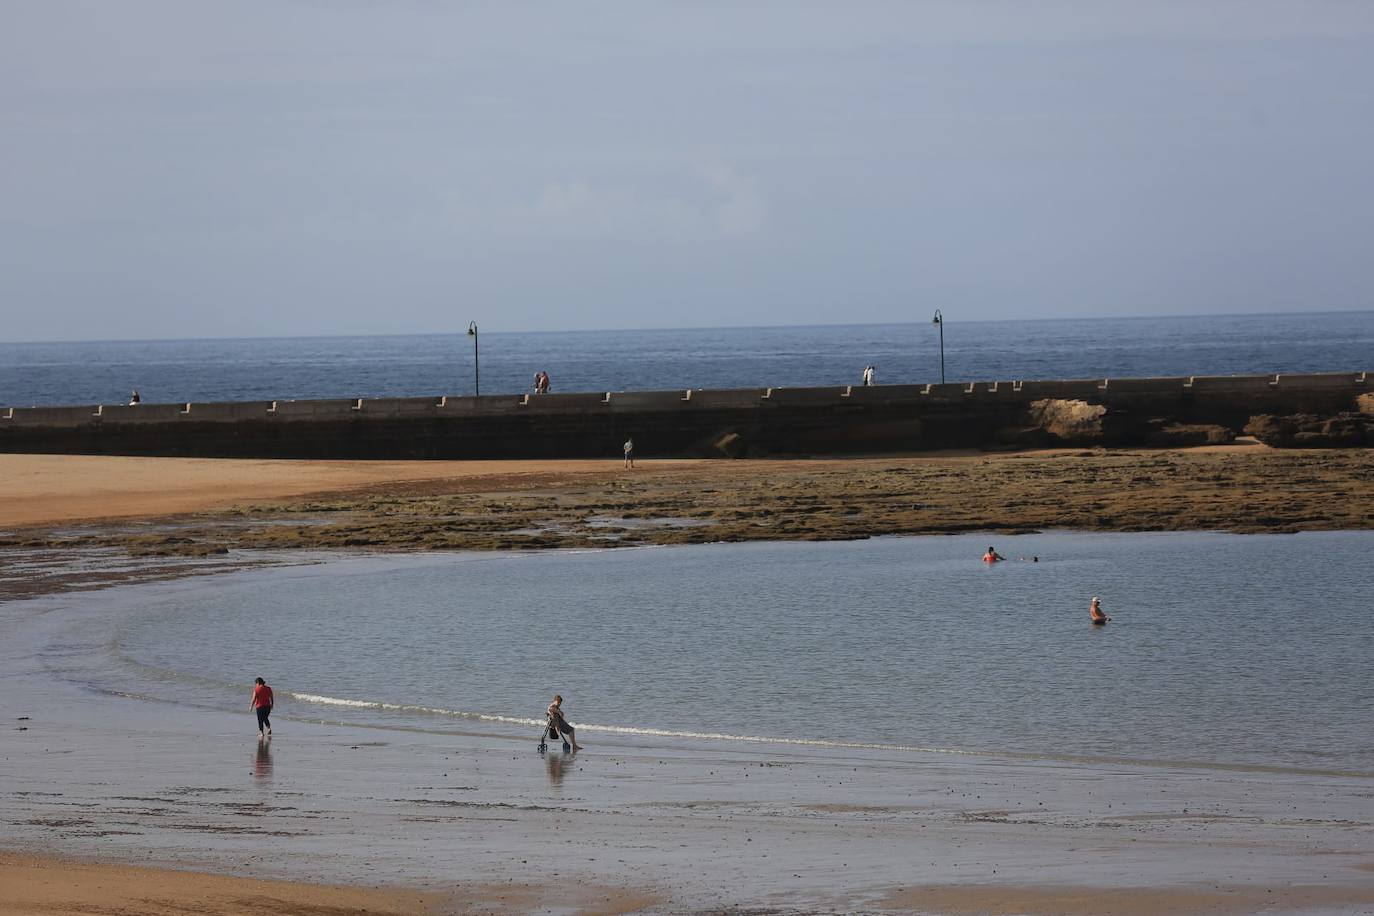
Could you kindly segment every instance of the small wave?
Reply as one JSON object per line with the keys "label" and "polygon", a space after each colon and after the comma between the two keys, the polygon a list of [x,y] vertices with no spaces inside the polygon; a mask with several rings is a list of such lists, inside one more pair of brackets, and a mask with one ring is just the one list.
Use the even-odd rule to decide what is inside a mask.
{"label": "small wave", "polygon": [[580,730],[616,734],[754,743],[776,745],[791,745],[843,749],[858,749],[977,756],[988,756],[984,753],[953,748],[815,739],[808,739],[710,732],[704,732],[606,725],[584,724],[575,726]]}
{"label": "small wave", "polygon": [[[1175,768],[1181,767],[1234,772],[1369,778],[1374,778],[1374,772],[1255,763],[1136,758],[1087,754],[1052,754],[1041,752],[958,748],[810,738],[800,738],[584,723],[574,725],[579,732],[707,741],[737,742],[761,745],[939,755],[958,757],[1031,761],[1054,761],[1085,764]],[[546,719],[461,711],[418,705],[351,699],[304,693],[285,693],[296,701],[327,706],[431,716],[471,721],[543,728]]]}
{"label": "small wave", "polygon": [[[877,750],[979,756],[978,752],[950,748],[766,736],[582,723],[575,726],[579,731],[634,736],[655,737],[846,749]],[[460,711],[426,706],[342,698],[304,693],[288,693],[289,697],[298,701],[329,706],[437,716],[475,721],[537,727],[545,725],[545,719]]]}
{"label": "small wave", "polygon": [[416,705],[389,703],[377,701],[356,700],[304,693],[289,693],[286,695],[298,701],[338,707],[391,711],[459,718],[468,720],[520,725],[539,726],[544,724],[544,720],[531,718],[468,712]]}

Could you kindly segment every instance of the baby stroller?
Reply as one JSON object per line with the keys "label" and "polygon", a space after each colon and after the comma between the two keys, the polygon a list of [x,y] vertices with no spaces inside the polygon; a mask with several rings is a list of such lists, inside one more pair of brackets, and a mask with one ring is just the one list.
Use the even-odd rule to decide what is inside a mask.
{"label": "baby stroller", "polygon": [[[542,756],[547,750],[547,739],[558,740],[561,736],[555,717],[549,716],[541,732],[540,741],[538,745],[538,753]],[[571,753],[571,747],[567,739],[563,737],[562,744],[563,753]]]}

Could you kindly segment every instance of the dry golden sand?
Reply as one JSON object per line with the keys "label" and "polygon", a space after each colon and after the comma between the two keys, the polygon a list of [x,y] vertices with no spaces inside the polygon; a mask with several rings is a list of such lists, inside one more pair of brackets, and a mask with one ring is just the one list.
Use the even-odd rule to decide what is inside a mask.
{"label": "dry golden sand", "polygon": [[419,914],[439,912],[436,896],[401,890],[316,886],[118,865],[89,864],[54,858],[0,854],[0,913],[16,916],[51,916],[55,914],[93,914],[162,916],[166,914],[248,914],[273,913],[291,916],[344,916],[348,914]]}
{"label": "dry golden sand", "polygon": [[0,454],[0,526],[28,526],[94,519],[141,518],[204,512],[235,505],[290,498],[317,492],[430,479],[458,480],[498,475],[503,477],[546,476],[551,464],[564,474],[605,469],[605,461],[433,461],[330,461]]}
{"label": "dry golden sand", "polygon": [[396,888],[343,887],[243,878],[186,871],[82,862],[62,858],[0,853],[0,914],[7,916],[179,916],[189,913],[223,916],[419,916],[423,914],[476,913],[504,914],[526,912],[555,901],[575,912],[598,916],[643,912],[657,901],[638,892],[594,886],[564,887],[510,884],[475,884],[430,893]]}

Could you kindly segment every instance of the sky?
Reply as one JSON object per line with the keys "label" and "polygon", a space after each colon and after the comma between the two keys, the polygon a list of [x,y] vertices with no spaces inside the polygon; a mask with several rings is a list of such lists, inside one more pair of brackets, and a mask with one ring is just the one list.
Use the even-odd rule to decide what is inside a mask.
{"label": "sky", "polygon": [[0,0],[0,339],[19,341],[457,332],[473,320],[489,331],[927,321],[936,307],[950,320],[1374,309],[1374,5],[1363,0],[1082,2],[609,2],[569,3],[318,0]]}

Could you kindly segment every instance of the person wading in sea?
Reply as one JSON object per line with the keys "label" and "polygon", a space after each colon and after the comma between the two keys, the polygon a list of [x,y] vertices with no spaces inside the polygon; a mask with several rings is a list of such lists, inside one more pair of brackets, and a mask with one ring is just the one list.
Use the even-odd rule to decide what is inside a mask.
{"label": "person wading in sea", "polygon": [[583,748],[576,742],[574,728],[568,724],[563,715],[562,706],[563,699],[561,695],[555,695],[552,702],[547,709],[548,721],[550,726],[568,738],[574,752]]}
{"label": "person wading in sea", "polygon": [[273,705],[273,691],[265,682],[263,678],[259,677],[255,681],[255,685],[252,696],[251,707],[256,713],[260,734],[260,738],[265,736],[270,738],[272,731],[269,718]]}

